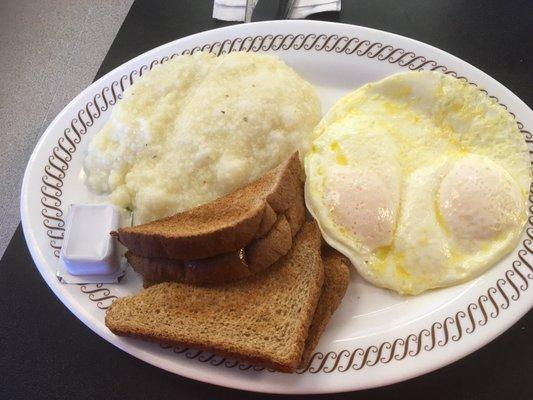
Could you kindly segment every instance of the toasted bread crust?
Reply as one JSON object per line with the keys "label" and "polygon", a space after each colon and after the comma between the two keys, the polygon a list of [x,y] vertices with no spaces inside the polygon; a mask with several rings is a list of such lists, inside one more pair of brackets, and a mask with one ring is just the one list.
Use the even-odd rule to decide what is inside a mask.
{"label": "toasted bread crust", "polygon": [[244,280],[220,287],[201,287],[172,283],[163,283],[152,287],[136,295],[115,300],[107,311],[105,321],[107,327],[117,335],[137,337],[147,340],[193,347],[285,372],[294,372],[300,362],[309,328],[319,300],[324,280],[324,269],[320,256],[321,238],[315,223],[306,223],[296,238],[294,246],[286,257],[282,258],[266,273],[252,276]]}
{"label": "toasted bread crust", "polygon": [[212,284],[229,282],[241,279],[268,268],[280,258],[288,253],[293,243],[292,239],[303,224],[303,218],[294,220],[292,230],[285,216],[281,215],[267,235],[261,238],[256,239],[249,245],[241,250],[204,259],[188,261],[159,258],[147,258],[139,256],[129,251],[125,255],[127,260],[134,270],[142,275],[147,282],[156,283],[168,281],[173,281],[192,284]]}
{"label": "toasted bread crust", "polygon": [[239,250],[247,245],[255,238],[260,237],[270,230],[275,222],[273,211],[277,214],[285,212],[299,195],[301,167],[298,153],[294,153],[289,159],[254,182],[214,201],[170,217],[137,226],[118,229],[118,240],[135,254],[145,257],[160,257],[174,259],[197,259],[210,257]]}
{"label": "toasted bread crust", "polygon": [[[185,274],[183,282],[190,284],[213,284],[229,282],[245,278],[251,275],[249,267],[244,256],[244,250],[235,252],[227,253],[207,259],[199,260],[185,261]],[[173,280],[179,281],[177,278]]]}
{"label": "toasted bread crust", "polygon": [[272,228],[277,220],[278,216],[272,207],[267,203],[265,207],[263,216],[261,220],[261,223],[254,237],[259,238],[263,237],[268,234],[268,233]]}
{"label": "toasted bread crust", "polygon": [[348,287],[350,279],[349,261],[343,255],[327,245],[324,245],[322,249],[322,259],[324,266],[325,277],[323,290],[319,300],[317,308],[306,340],[305,349],[298,368],[306,368],[309,364],[314,351],[322,334],[325,330],[328,323],[333,313],[340,305]]}
{"label": "toasted bread crust", "polygon": [[183,282],[185,278],[185,268],[183,260],[176,260],[161,258],[147,258],[139,256],[129,251],[125,253],[125,258],[135,271],[154,283],[169,281],[174,281]]}
{"label": "toasted bread crust", "polygon": [[[307,368],[312,360],[312,356],[321,336],[325,330],[332,315],[340,305],[348,287],[350,279],[349,261],[341,254],[327,245],[322,246],[322,259],[324,267],[324,280],[323,289],[313,318],[305,344],[305,348],[300,362],[298,368],[303,369]],[[286,372],[291,372],[284,369],[284,366],[262,362],[263,366]],[[144,280],[144,288],[149,287],[156,283]],[[253,364],[257,363],[261,363],[261,360],[245,360],[241,358],[242,361],[246,361]],[[226,356],[235,356],[231,355],[226,354]]]}
{"label": "toasted bread crust", "polygon": [[[242,353],[230,350],[215,349],[210,346],[205,346],[195,341],[178,341],[166,340],[163,344],[184,347],[191,347],[197,350],[209,352],[214,352],[221,357],[232,358],[244,363],[248,363],[254,365],[281,372],[292,373],[296,371],[296,369],[293,364],[277,362],[274,358],[266,356],[256,356],[252,354],[243,355]],[[133,334],[124,334],[120,328],[114,327],[109,329],[116,335],[133,337],[151,342],[159,343],[163,343],[163,341],[153,337],[151,332],[137,332]]]}
{"label": "toasted bread crust", "polygon": [[281,215],[276,223],[266,237],[254,240],[246,249],[246,257],[251,274],[257,273],[269,267],[289,252],[292,246],[292,236],[290,227],[285,216]]}
{"label": "toasted bread crust", "polygon": [[294,198],[294,203],[286,210],[285,215],[290,228],[292,236],[294,237],[300,229],[305,221],[306,217],[306,210],[304,198],[303,193],[303,187],[300,188],[301,194]]}

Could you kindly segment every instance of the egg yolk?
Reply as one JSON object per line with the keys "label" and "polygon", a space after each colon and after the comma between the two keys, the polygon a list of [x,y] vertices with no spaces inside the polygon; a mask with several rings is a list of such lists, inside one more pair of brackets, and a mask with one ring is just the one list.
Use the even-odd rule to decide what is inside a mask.
{"label": "egg yolk", "polygon": [[372,171],[362,171],[342,170],[332,174],[328,187],[327,202],[330,209],[333,222],[342,227],[350,234],[354,236],[359,240],[370,250],[389,245],[392,243],[395,220],[395,211],[390,191],[381,177]]}
{"label": "egg yolk", "polygon": [[519,187],[512,177],[501,167],[486,157],[474,155],[470,155],[458,161],[454,165],[443,179],[439,189],[439,212],[445,226],[458,236],[474,239],[492,239],[514,227],[521,225],[520,221],[525,212]]}

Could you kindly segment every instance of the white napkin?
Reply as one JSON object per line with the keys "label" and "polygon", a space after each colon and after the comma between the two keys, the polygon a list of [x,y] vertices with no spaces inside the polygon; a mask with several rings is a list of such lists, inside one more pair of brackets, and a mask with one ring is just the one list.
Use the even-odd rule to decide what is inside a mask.
{"label": "white napkin", "polygon": [[[341,7],[341,0],[296,0],[293,9],[289,16],[290,19],[301,19],[315,13],[329,11],[340,11]],[[213,14],[213,18],[228,21],[244,21],[246,8],[246,0],[214,0]]]}

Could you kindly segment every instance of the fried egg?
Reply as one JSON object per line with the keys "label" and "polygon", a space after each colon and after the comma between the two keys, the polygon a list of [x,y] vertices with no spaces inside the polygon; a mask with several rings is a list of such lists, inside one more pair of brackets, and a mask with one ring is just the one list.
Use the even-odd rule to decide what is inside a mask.
{"label": "fried egg", "polygon": [[306,184],[305,193],[308,209],[318,222],[325,239],[329,244],[349,257],[363,278],[378,286],[391,289],[401,294],[418,294],[426,290],[456,284],[478,276],[516,246],[528,216],[527,204],[531,181],[531,173],[528,149],[514,119],[505,109],[479,89],[460,80],[437,72],[422,71],[396,74],[378,82],[367,84],[338,101],[325,116],[314,131],[312,147],[305,157]]}

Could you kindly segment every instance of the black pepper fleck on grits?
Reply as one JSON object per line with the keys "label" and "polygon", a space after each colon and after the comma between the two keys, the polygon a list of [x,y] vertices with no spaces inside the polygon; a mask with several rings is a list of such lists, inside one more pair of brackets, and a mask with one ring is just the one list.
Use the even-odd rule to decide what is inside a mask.
{"label": "black pepper fleck on grits", "polygon": [[225,114],[225,111],[221,110],[221,113],[224,114]]}
{"label": "black pepper fleck on grits", "polygon": [[248,118],[247,117],[243,117],[243,121],[246,122],[248,122]]}

